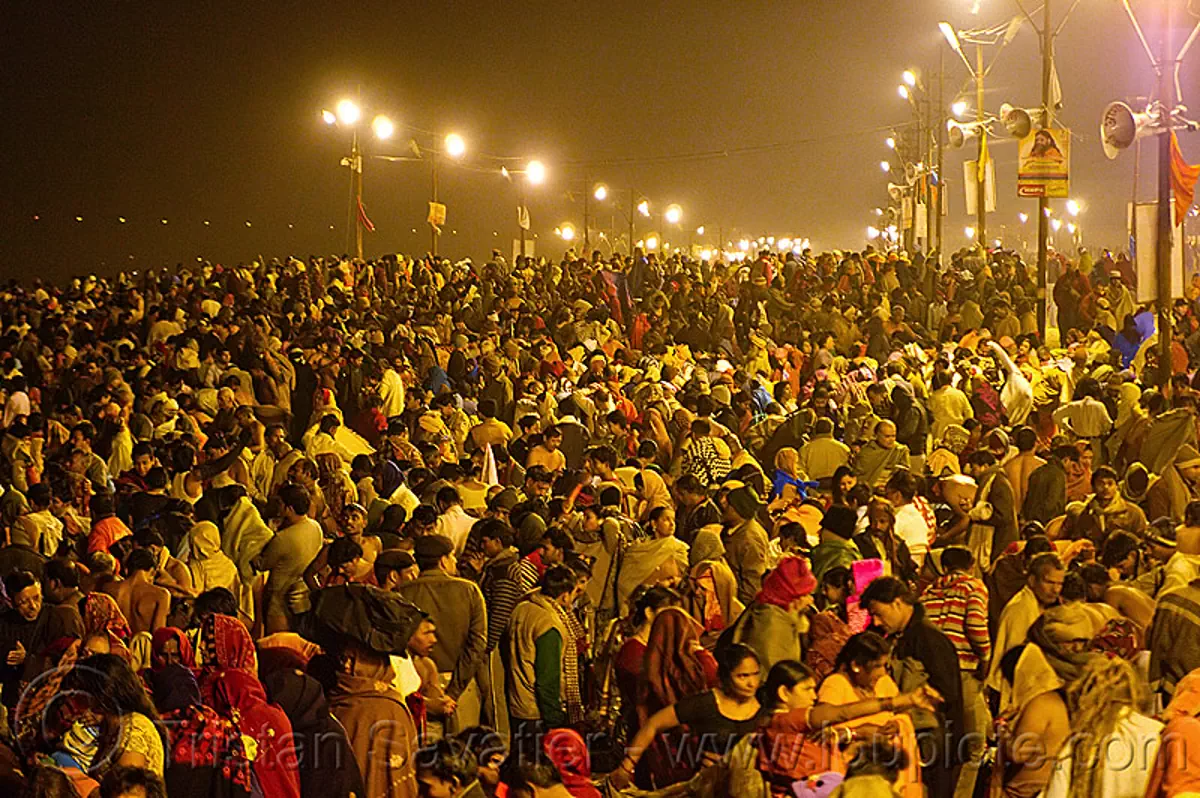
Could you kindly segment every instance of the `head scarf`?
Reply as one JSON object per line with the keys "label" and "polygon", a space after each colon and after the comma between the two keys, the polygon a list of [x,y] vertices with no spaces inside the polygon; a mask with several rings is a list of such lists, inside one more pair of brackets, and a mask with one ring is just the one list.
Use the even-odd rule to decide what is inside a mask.
{"label": "head scarf", "polygon": [[293,743],[293,728],[287,716],[279,706],[269,703],[264,688],[257,678],[242,670],[227,669],[216,673],[212,680],[213,709],[220,715],[230,720],[239,731],[248,750],[254,750],[253,769],[265,796],[282,796],[286,798],[301,798],[297,756]]}
{"label": "head scarf", "polygon": [[810,594],[815,590],[817,583],[806,561],[798,557],[784,557],[763,582],[763,586],[755,598],[756,603],[767,604],[786,609],[795,600]]}
{"label": "head scarf", "polygon": [[199,686],[193,674],[187,667],[177,664],[171,664],[154,671],[151,677],[152,694],[154,703],[159,712],[165,714],[182,710],[201,703],[201,694]]}
{"label": "head scarf", "polygon": [[82,616],[84,628],[84,640],[94,636],[104,635],[108,638],[112,652],[130,662],[130,652],[125,642],[132,636],[131,628],[115,600],[106,594],[98,592],[89,593],[84,601]]}
{"label": "head scarf", "polygon": [[724,557],[726,551],[719,532],[717,528],[705,526],[698,529],[689,550],[689,566],[694,567],[701,562],[718,560]]}
{"label": "head scarf", "polygon": [[1162,720],[1168,722],[1177,718],[1200,716],[1200,668],[1187,674],[1177,683],[1173,697],[1163,713]]}
{"label": "head scarf", "polygon": [[201,664],[207,669],[234,669],[243,670],[252,675],[257,674],[257,662],[253,640],[243,624],[235,618],[225,615],[214,613],[204,618],[201,624],[200,647],[203,659]]}
{"label": "head scarf", "polygon": [[665,706],[673,705],[681,699],[699,694],[709,687],[703,665],[695,651],[702,628],[683,609],[671,607],[663,610],[654,619],[644,657],[646,679],[641,683],[640,702],[645,708],[647,717]]}
{"label": "head scarf", "polygon": [[1007,718],[1011,724],[1015,724],[1023,712],[1036,697],[1061,688],[1065,684],[1048,660],[1040,646],[1030,644],[1022,651],[1014,671],[1011,689],[1006,691],[1002,698],[1007,697],[1007,705],[1002,699],[1001,706],[1002,717]]}
{"label": "head scarf", "polygon": [[589,749],[582,736],[573,729],[559,728],[548,733],[543,740],[543,749],[560,774],[564,786],[573,798],[600,798],[601,794],[591,783],[591,770]]}
{"label": "head scarf", "polygon": [[1028,640],[1038,646],[1044,654],[1046,659],[1063,682],[1071,682],[1081,674],[1083,667],[1094,654],[1089,651],[1072,651],[1067,648],[1068,644],[1085,642],[1089,644],[1104,624],[1104,619],[1097,611],[1080,600],[1047,609],[1037,620],[1028,632]]}
{"label": "head scarf", "polygon": [[182,664],[185,668],[190,669],[196,667],[194,650],[191,642],[183,631],[175,627],[162,627],[153,632],[151,646],[151,669],[156,672],[173,666],[166,664],[163,659],[165,644],[172,639],[177,641]]}
{"label": "head scarf", "polygon": [[943,431],[941,442],[947,449],[956,454],[961,452],[966,446],[969,440],[970,434],[966,428],[960,425],[952,424],[946,427]]}

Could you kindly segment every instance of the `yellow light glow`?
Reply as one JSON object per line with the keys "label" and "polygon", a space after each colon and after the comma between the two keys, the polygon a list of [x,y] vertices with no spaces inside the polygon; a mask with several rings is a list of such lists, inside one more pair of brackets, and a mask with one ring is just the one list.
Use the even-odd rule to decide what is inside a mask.
{"label": "yellow light glow", "polygon": [[342,124],[350,126],[356,124],[361,117],[361,110],[357,104],[348,99],[344,99],[337,104],[336,109],[336,114],[337,118]]}
{"label": "yellow light glow", "polygon": [[712,256],[712,251],[709,249],[703,249],[700,253],[701,260],[706,261],[710,260]]}
{"label": "yellow light glow", "polygon": [[969,239],[974,239],[976,231],[974,227],[968,225],[964,230],[965,235]]}
{"label": "yellow light glow", "polygon": [[696,229],[696,234],[699,235],[704,235],[705,233],[705,227],[702,225]]}
{"label": "yellow light glow", "polygon": [[446,136],[444,142],[444,147],[446,154],[453,158],[458,158],[465,154],[466,150],[466,144],[464,139],[459,135],[455,133],[451,133]]}
{"label": "yellow light glow", "polygon": [[750,247],[750,242],[746,239],[741,239],[738,244],[739,249],[744,252],[748,251]]}
{"label": "yellow light glow", "polygon": [[885,145],[890,149],[895,149],[896,145],[896,141],[894,137],[890,136],[885,139]]}
{"label": "yellow light glow", "polygon": [[903,81],[908,87],[916,87],[916,74],[911,70],[905,70],[902,76]]}
{"label": "yellow light glow", "polygon": [[868,226],[866,230],[866,236],[869,240],[873,240],[877,239],[880,235],[880,231],[873,226]]}
{"label": "yellow light glow", "polygon": [[642,215],[647,217],[650,215],[649,204],[647,200],[643,200],[637,204],[637,208],[638,212]]}
{"label": "yellow light glow", "polygon": [[673,224],[678,224],[682,218],[682,210],[680,206],[674,204],[667,207],[665,214],[665,218],[668,223]]}
{"label": "yellow light glow", "polygon": [[1051,226],[1056,233],[1061,229],[1062,225],[1062,221],[1058,219],[1052,219],[1051,222]]}
{"label": "yellow light glow", "polygon": [[647,250],[653,250],[657,249],[658,245],[658,238],[655,236],[650,236],[645,241]]}
{"label": "yellow light glow", "polygon": [[962,117],[966,113],[968,106],[967,102],[963,100],[960,100],[953,103],[951,107],[952,113],[957,117]]}
{"label": "yellow light glow", "polygon": [[526,176],[530,183],[536,185],[543,183],[546,177],[546,168],[539,160],[531,160],[528,164],[525,170]]}
{"label": "yellow light glow", "polygon": [[907,100],[910,96],[909,87],[902,84],[898,86],[897,92],[901,98]]}
{"label": "yellow light glow", "polygon": [[1075,199],[1069,199],[1066,204],[1066,211],[1072,216],[1076,216],[1081,212],[1082,208],[1081,203]]}
{"label": "yellow light glow", "polygon": [[337,116],[332,112],[326,109],[322,111],[322,118],[324,122],[328,125],[334,125],[337,121]]}
{"label": "yellow light glow", "polygon": [[575,237],[576,232],[574,226],[568,223],[561,226],[559,233],[561,237],[564,241],[572,241]]}
{"label": "yellow light glow", "polygon": [[604,201],[608,195],[608,190],[606,186],[602,184],[595,186],[593,195],[597,201]]}
{"label": "yellow light glow", "polygon": [[880,167],[883,172],[888,173],[891,171],[891,164],[887,161],[880,161]]}
{"label": "yellow light glow", "polygon": [[1018,215],[1019,221],[1023,224],[1028,221],[1028,215],[1021,211]]}
{"label": "yellow light glow", "polygon": [[395,131],[395,125],[389,118],[383,115],[377,115],[372,122],[373,131],[376,137],[381,140],[386,140],[392,137]]}

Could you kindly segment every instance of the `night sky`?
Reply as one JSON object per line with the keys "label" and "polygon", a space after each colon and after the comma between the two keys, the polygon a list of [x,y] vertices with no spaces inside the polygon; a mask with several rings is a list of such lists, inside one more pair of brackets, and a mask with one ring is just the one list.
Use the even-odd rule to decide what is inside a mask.
{"label": "night sky", "polygon": [[[809,237],[815,247],[862,247],[872,208],[885,202],[886,129],[912,118],[896,91],[902,69],[916,67],[932,89],[938,56],[945,51],[947,105],[967,81],[967,72],[936,31],[941,18],[961,28],[995,25],[1019,12],[1012,1],[984,0],[976,17],[970,0],[697,1],[357,3],[293,2],[64,2],[8,3],[0,23],[3,106],[0,275],[53,277],[208,259],[219,262],[346,251],[349,175],[337,162],[349,149],[348,135],[323,125],[319,112],[360,88],[363,106],[406,125],[389,144],[370,143],[368,153],[404,154],[409,136],[428,146],[453,130],[469,142],[465,168],[442,168],[440,194],[450,211],[440,251],[449,257],[485,257],[493,245],[511,252],[517,194],[482,154],[542,159],[550,171],[546,184],[528,193],[540,254],[559,255],[565,247],[552,230],[566,220],[581,226],[584,178],[644,194],[658,211],[673,201],[684,208],[683,229],[706,226],[705,241],[764,235]],[[1066,24],[1057,47],[1064,98],[1061,119],[1073,129],[1073,194],[1084,202],[1083,228],[1089,244],[1121,247],[1133,172],[1132,152],[1109,163],[1097,140],[1100,111],[1113,98],[1137,104],[1153,87],[1153,75],[1119,2],[1084,0]],[[367,160],[365,204],[379,231],[366,237],[367,255],[428,250],[429,165]],[[989,75],[988,107],[1036,104],[1041,93],[1037,38],[1027,24]],[[1019,210],[1033,215],[1037,202],[1015,198],[1015,143],[996,145],[1000,205],[988,228],[1017,243]],[[953,182],[947,244],[963,243],[962,160],[969,149],[946,154],[946,175]],[[1186,61],[1181,85],[1200,116],[1200,46]],[[1144,151],[1142,197],[1151,197],[1154,158]],[[1184,154],[1200,162],[1200,134],[1183,135]],[[614,211],[601,207],[598,225],[608,229]],[[1189,16],[1179,1],[1179,43]],[[677,157],[746,148],[723,157]],[[1147,17],[1152,44],[1159,38],[1154,18]],[[1059,19],[1068,2],[1055,0]]]}

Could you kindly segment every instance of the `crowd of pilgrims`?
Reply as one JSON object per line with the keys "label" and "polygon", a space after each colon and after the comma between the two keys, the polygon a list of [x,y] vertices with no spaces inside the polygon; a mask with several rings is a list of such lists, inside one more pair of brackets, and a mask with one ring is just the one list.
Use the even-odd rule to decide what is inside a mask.
{"label": "crowd of pilgrims", "polygon": [[1154,307],[1137,305],[1131,263],[1108,252],[1053,260],[1054,347],[1037,334],[1035,275],[1015,252],[886,253],[756,253],[735,264],[650,255],[471,260],[308,258],[78,278],[65,285],[13,280],[0,290],[0,577],[1,781],[18,795],[315,798],[693,796],[1169,797],[1200,791],[1200,444],[1197,439],[1200,279],[1172,306],[1171,379],[1160,384]]}

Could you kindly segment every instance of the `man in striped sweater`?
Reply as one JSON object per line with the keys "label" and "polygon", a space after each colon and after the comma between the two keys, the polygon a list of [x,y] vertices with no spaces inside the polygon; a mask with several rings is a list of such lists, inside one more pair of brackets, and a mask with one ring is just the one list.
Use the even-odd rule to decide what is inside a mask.
{"label": "man in striped sweater", "polygon": [[480,585],[489,615],[488,636],[484,662],[480,672],[480,684],[483,695],[483,718],[501,733],[509,732],[503,665],[500,660],[499,645],[504,636],[514,608],[536,583],[527,583],[522,572],[522,561],[514,544],[515,535],[513,530],[503,519],[486,518],[476,523],[483,554],[477,564],[480,575]]}
{"label": "man in striped sweater", "polygon": [[962,768],[955,796],[969,796],[973,794],[979,763],[986,747],[986,734],[991,725],[991,718],[982,693],[982,675],[987,667],[991,650],[988,626],[988,593],[983,581],[971,575],[975,562],[971,551],[962,547],[951,546],[941,550],[940,557],[942,575],[927,588],[921,599],[928,620],[953,643],[958,656],[963,699],[967,759]]}

